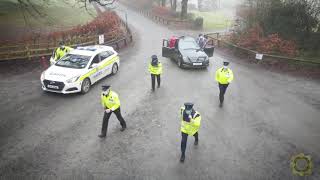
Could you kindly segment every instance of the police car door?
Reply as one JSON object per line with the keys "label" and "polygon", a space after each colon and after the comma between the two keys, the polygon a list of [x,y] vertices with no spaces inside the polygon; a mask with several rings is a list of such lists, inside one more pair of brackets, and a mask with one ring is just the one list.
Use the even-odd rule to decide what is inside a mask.
{"label": "police car door", "polygon": [[89,69],[92,69],[90,70],[95,72],[90,76],[90,79],[92,83],[93,83],[97,81],[101,78],[102,74],[102,72],[101,72],[99,67],[101,62],[100,59],[100,57],[98,53],[93,59],[89,67]]}
{"label": "police car door", "polygon": [[101,65],[103,73],[103,77],[107,76],[107,75],[111,74],[112,69],[112,65],[113,65],[111,61],[112,58],[111,57],[113,53],[114,52],[105,51],[101,53],[100,52],[101,61]]}

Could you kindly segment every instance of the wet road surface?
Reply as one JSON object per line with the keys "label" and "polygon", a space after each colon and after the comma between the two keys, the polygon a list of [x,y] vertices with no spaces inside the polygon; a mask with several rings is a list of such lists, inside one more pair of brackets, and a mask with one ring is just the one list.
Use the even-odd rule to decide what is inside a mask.
{"label": "wet road surface", "polygon": [[[222,56],[218,52],[211,58],[210,67],[204,70],[181,70],[169,59],[161,58],[164,68],[161,88],[152,93],[150,78],[147,68],[150,56],[155,53],[160,56],[162,39],[175,34],[182,35],[184,31],[174,31],[153,22],[125,7],[119,6],[118,14],[128,13],[128,21],[134,32],[134,45],[120,52],[121,62],[120,71],[114,76],[107,77],[92,87],[91,91],[85,95],[64,95],[42,92],[39,80],[41,71],[37,69],[13,76],[1,76],[0,81],[1,90],[0,129],[0,177],[7,179],[17,178],[28,179],[36,179],[40,177],[47,179],[162,179],[225,179],[230,180],[273,179],[302,179],[292,175],[289,165],[291,156],[301,152],[312,156],[315,167],[313,175],[305,179],[320,179],[319,167],[320,162],[320,83],[266,71],[254,65],[249,65],[230,57]],[[189,136],[185,164],[179,164],[181,135],[179,130],[180,126],[179,110],[185,101],[195,102],[195,109],[202,114],[202,125],[199,132],[200,143],[197,148],[193,146],[194,138]],[[120,95],[122,113],[129,128],[124,132],[119,132],[120,126],[114,114],[110,120],[107,138],[102,140],[97,137],[101,128],[103,112],[100,102],[100,85],[111,84],[113,89]],[[214,71],[220,67],[224,59],[229,59],[236,78],[227,90],[224,108],[218,108],[218,87],[214,79]]]}

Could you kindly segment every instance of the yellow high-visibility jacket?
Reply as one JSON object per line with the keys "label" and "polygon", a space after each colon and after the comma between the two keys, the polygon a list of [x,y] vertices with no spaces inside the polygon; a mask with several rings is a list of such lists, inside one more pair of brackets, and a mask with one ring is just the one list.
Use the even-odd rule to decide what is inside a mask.
{"label": "yellow high-visibility jacket", "polygon": [[116,93],[112,91],[109,91],[111,92],[107,95],[109,96],[105,96],[101,94],[101,102],[103,107],[107,109],[112,109],[110,110],[114,111],[120,107],[120,101],[117,93]]}
{"label": "yellow high-visibility jacket", "polygon": [[65,46],[64,50],[63,48],[62,50],[60,47],[56,49],[54,59],[56,61],[60,59],[67,53],[71,51],[73,49],[71,47]]}
{"label": "yellow high-visibility jacket", "polygon": [[150,62],[149,67],[148,69],[151,74],[158,75],[162,74],[162,65],[160,61],[158,64],[158,66],[152,66]]}
{"label": "yellow high-visibility jacket", "polygon": [[200,126],[201,122],[201,118],[200,113],[196,111],[196,112],[192,117],[190,121],[191,122],[187,122],[183,120],[183,113],[185,109],[185,107],[181,107],[181,113],[180,111],[181,117],[181,132],[185,133],[192,136],[199,131]]}
{"label": "yellow high-visibility jacket", "polygon": [[218,83],[223,84],[229,84],[234,78],[234,76],[232,70],[228,68],[227,69],[221,68],[217,70],[215,75],[215,79]]}

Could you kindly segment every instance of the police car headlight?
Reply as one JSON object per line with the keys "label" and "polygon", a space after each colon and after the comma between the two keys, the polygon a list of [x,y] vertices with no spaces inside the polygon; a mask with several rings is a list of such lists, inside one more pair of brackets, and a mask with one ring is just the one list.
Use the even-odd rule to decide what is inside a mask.
{"label": "police car headlight", "polygon": [[79,78],[81,76],[78,76],[71,78],[66,81],[67,83],[71,83],[76,82]]}
{"label": "police car headlight", "polygon": [[42,82],[45,78],[45,72],[46,71],[42,72],[40,79]]}

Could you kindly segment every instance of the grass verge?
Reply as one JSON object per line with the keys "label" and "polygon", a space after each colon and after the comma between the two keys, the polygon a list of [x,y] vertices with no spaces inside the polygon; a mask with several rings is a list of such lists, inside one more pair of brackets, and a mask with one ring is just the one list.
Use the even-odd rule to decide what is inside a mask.
{"label": "grass verge", "polygon": [[[41,0],[33,0],[34,6],[43,15],[39,15],[31,8],[29,8],[30,11],[25,10],[21,10],[19,4],[16,0],[0,0],[0,27],[2,26],[17,28],[47,29],[56,28],[66,28],[86,23],[92,20],[97,14],[95,10],[91,4],[88,4],[88,12],[83,7],[82,9],[80,4],[77,4],[75,0],[51,0],[47,3]],[[35,13],[35,16],[30,15]]]}
{"label": "grass verge", "polygon": [[229,28],[232,26],[232,20],[229,18],[222,12],[216,11],[218,12],[206,12],[192,11],[192,12],[195,16],[196,17],[202,17],[204,20],[204,30],[208,31],[211,30],[221,30]]}

